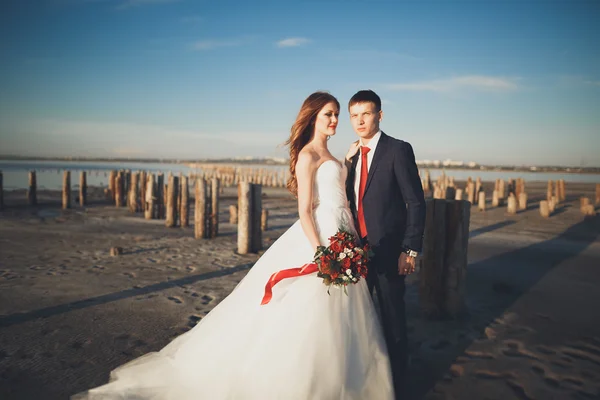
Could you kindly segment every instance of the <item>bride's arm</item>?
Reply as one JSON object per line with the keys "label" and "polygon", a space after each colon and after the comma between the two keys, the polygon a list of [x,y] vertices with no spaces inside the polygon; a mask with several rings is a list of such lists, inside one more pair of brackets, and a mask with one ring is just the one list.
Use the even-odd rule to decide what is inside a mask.
{"label": "bride's arm", "polygon": [[313,215],[313,188],[315,172],[315,165],[310,154],[306,153],[300,153],[296,166],[296,175],[298,187],[298,204],[299,218],[304,232],[310,243],[316,252],[317,247],[321,245],[314,220]]}

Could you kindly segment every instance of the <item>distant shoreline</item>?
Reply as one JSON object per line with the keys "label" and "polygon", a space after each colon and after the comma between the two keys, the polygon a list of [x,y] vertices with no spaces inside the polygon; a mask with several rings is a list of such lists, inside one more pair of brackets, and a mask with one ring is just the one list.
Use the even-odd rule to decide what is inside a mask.
{"label": "distant shoreline", "polygon": [[[82,158],[72,157],[68,158],[52,157],[45,158],[41,157],[0,156],[0,162],[5,161],[12,162],[16,161],[21,162],[62,162],[66,163],[87,162],[99,162],[119,164],[120,163],[136,163],[171,164],[182,165],[193,168],[208,164],[221,164],[256,165],[280,166],[284,167],[288,165],[287,160],[265,158],[245,159],[230,159],[194,160],[156,159],[103,158]],[[418,169],[425,170],[462,171],[483,172],[516,172],[539,173],[587,174],[600,174],[600,167],[544,166],[514,166],[492,165],[478,165],[473,167],[447,166],[439,166],[417,163]]]}

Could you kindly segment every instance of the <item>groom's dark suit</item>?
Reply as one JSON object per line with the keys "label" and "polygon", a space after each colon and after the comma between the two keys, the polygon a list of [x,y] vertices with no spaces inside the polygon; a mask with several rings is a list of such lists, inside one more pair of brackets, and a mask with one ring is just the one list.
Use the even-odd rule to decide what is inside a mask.
{"label": "groom's dark suit", "polygon": [[[381,132],[369,170],[366,186],[362,200],[364,217],[368,234],[367,239],[375,254],[371,263],[367,280],[371,293],[376,289],[381,312],[384,332],[392,365],[396,390],[400,392],[407,365],[407,341],[404,296],[405,287],[404,280],[405,276],[398,273],[398,260],[401,252],[406,248],[421,252],[425,218],[425,200],[412,148],[409,143],[391,137]],[[360,180],[360,171],[356,171],[360,150],[352,159],[346,183],[346,191],[355,220],[357,220],[357,207],[355,203],[355,177]]]}

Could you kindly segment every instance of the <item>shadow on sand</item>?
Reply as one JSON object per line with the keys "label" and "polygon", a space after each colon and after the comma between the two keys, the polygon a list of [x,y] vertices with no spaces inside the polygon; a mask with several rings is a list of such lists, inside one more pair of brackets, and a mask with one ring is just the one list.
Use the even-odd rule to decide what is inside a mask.
{"label": "shadow on sand", "polygon": [[168,288],[191,284],[196,282],[225,276],[249,269],[255,264],[253,262],[225,269],[194,275],[170,281],[162,282],[144,287],[127,289],[117,292],[54,306],[22,313],[11,314],[0,318],[0,328],[6,327],[40,318],[45,318],[72,311],[115,301],[127,298],[164,290]]}
{"label": "shadow on sand", "polygon": [[[468,309],[484,309],[491,317],[477,326],[479,336],[484,338],[484,329],[495,319],[502,316],[507,309],[541,280],[548,273],[563,262],[582,253],[586,248],[600,236],[600,216],[587,218],[572,226],[555,238],[494,256],[468,265],[466,299]],[[409,378],[408,399],[414,400],[423,398],[443,377],[448,372],[456,357],[463,355],[465,350],[474,342],[473,338],[466,337],[449,349],[443,360],[428,359],[427,371],[419,371],[418,365],[412,370]],[[470,322],[468,314],[463,321],[458,321],[457,325]],[[560,251],[548,251],[561,247]],[[569,241],[569,246],[564,246],[565,241]],[[498,290],[499,286],[508,290]],[[494,297],[488,294],[495,291]]]}

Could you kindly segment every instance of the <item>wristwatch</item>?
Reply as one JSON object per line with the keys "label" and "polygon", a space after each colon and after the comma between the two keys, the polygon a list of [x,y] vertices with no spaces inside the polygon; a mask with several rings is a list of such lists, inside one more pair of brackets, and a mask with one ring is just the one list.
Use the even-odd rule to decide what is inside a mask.
{"label": "wristwatch", "polygon": [[411,257],[416,258],[419,254],[418,252],[411,249],[405,248],[404,248],[403,252],[407,254],[407,255]]}

